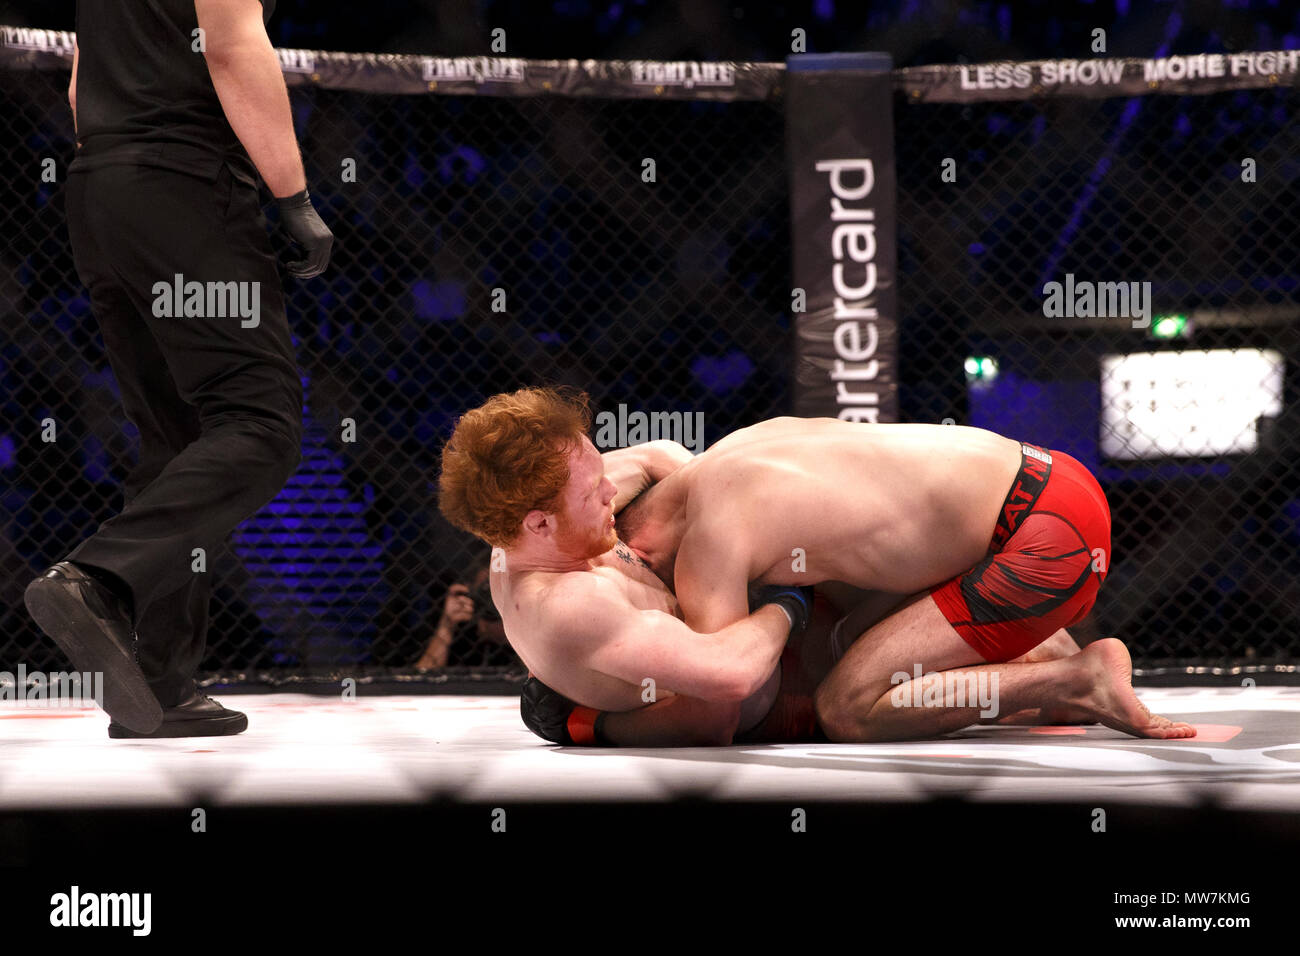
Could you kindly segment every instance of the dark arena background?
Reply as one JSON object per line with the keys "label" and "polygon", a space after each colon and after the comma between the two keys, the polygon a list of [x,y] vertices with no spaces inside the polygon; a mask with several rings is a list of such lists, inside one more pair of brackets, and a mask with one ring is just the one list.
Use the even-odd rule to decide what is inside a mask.
{"label": "dark arena background", "polygon": [[[198,741],[109,741],[94,707],[42,720],[0,703],[0,865],[41,869],[0,912],[31,931],[49,925],[49,895],[80,881],[100,889],[152,891],[158,931],[182,925],[202,908],[146,864],[171,858],[240,868],[261,893],[266,846],[302,864],[346,845],[357,856],[333,881],[313,866],[298,871],[309,884],[390,886],[399,866],[425,872],[444,853],[489,866],[504,909],[517,854],[580,847],[562,882],[600,886],[603,850],[635,862],[676,840],[691,870],[705,854],[722,873],[762,858],[798,873],[850,853],[855,872],[899,875],[871,898],[926,913],[903,889],[926,872],[910,858],[941,853],[964,899],[985,883],[1050,921],[1059,933],[1126,932],[1121,917],[1248,917],[1249,925],[1208,931],[1221,945],[1281,919],[1282,859],[1294,859],[1300,745],[1300,195],[1300,6],[1266,2],[869,3],[441,2],[355,4],[279,0],[267,31],[280,52],[311,197],[336,240],[327,273],[284,285],[304,391],[302,464],[280,493],[207,560],[213,590],[201,688],[251,715],[246,734]],[[1103,728],[976,728],[929,743],[591,751],[549,747],[520,724],[516,697],[527,672],[506,641],[486,588],[489,550],[438,513],[438,455],[458,416],[497,392],[550,383],[587,390],[596,411],[645,410],[702,417],[705,445],[761,420],[827,406],[808,369],[822,368],[815,289],[798,272],[818,236],[798,198],[819,127],[791,107],[803,55],[885,53],[869,105],[827,97],[817,105],[888,150],[894,212],[877,226],[894,304],[882,324],[882,421],[973,425],[1071,454],[1095,473],[1110,503],[1115,537],[1108,580],[1075,638],[1121,637],[1133,656],[1135,685],[1151,709],[1197,725],[1197,741],[1140,741]],[[0,672],[62,671],[67,663],[23,607],[25,585],[118,511],[137,445],[69,246],[63,191],[76,140],[68,101],[73,3],[0,3],[0,236]],[[1048,314],[1046,288],[1069,281],[1132,284],[1150,297],[1147,316]],[[1121,895],[1227,893],[1212,904],[1126,903]],[[462,584],[474,600],[473,615],[452,621],[448,593]],[[264,186],[266,223],[283,261],[291,256]],[[842,874],[824,906],[848,902]],[[791,828],[792,809],[807,809],[807,832]],[[213,832],[193,831],[197,807]]]}

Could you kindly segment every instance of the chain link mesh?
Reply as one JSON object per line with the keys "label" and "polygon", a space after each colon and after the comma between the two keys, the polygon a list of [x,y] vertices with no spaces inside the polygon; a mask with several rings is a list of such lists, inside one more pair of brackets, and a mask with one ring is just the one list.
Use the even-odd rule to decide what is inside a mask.
{"label": "chain link mesh", "polygon": [[[1292,213],[1300,199],[1300,130],[1294,86],[1204,95],[927,105],[896,97],[896,142],[899,184],[902,415],[909,420],[973,424],[1072,454],[1097,474],[1111,505],[1114,533],[1111,572],[1084,631],[1123,637],[1140,665],[1240,665],[1294,662],[1300,625],[1300,438],[1295,414],[1300,366],[1300,226]],[[1151,437],[1152,419],[1130,406],[1158,400],[1116,369],[1114,390],[1101,388],[1104,356],[1144,351],[1229,350],[1241,356],[1255,349],[1273,350],[1284,361],[1284,391],[1271,376],[1258,381],[1267,414],[1239,424],[1254,453],[1206,455],[1198,442],[1222,410],[1213,391],[1185,392],[1174,401],[1187,406],[1188,428],[1160,458],[1132,458]],[[1085,320],[1045,316],[1045,285],[1072,275],[1076,282],[1149,282],[1152,313],[1190,317],[1190,336],[1159,340],[1122,315]],[[940,177],[945,158],[955,160],[955,183]]]}
{"label": "chain link mesh", "polygon": [[[764,104],[390,96],[295,88],[291,100],[313,201],[337,237],[330,269],[320,279],[287,285],[288,310],[305,386],[304,464],[275,500],[233,532],[226,552],[209,564],[215,577],[206,675],[274,680],[335,672],[490,677],[520,671],[481,586],[488,558],[484,547],[446,524],[436,507],[437,457],[457,415],[497,392],[543,382],[587,389],[595,408],[703,412],[706,441],[786,410],[790,365],[789,234],[780,106]],[[0,660],[57,667],[58,653],[26,617],[20,595],[27,578],[61,557],[121,505],[119,483],[133,459],[134,429],[123,420],[97,330],[72,264],[62,212],[62,171],[73,150],[64,74],[10,73],[2,94],[11,162],[36,174],[39,155],[57,157],[60,181],[25,191],[5,208],[7,312],[3,350],[6,411],[6,602]],[[58,441],[42,443],[38,423],[47,416],[58,422]],[[474,605],[445,599],[455,583]],[[645,159],[655,160],[654,182],[644,181]]]}
{"label": "chain link mesh", "polygon": [[[497,677],[521,671],[479,591],[486,550],[442,521],[434,499],[438,450],[456,415],[494,393],[544,381],[589,390],[596,408],[703,412],[707,440],[790,409],[790,234],[781,104],[389,96],[299,88],[290,93],[313,199],[338,238],[327,275],[286,289],[306,394],[304,464],[278,497],[237,530],[216,560],[206,677],[284,681],[324,673]],[[1111,502],[1115,531],[1112,572],[1083,634],[1123,636],[1139,665],[1292,661],[1300,617],[1300,431],[1294,427],[1300,338],[1295,315],[1300,237],[1294,88],[1196,96],[951,105],[896,103],[903,420],[967,422],[1071,453],[1097,473]],[[61,668],[62,660],[22,609],[22,587],[118,509],[136,435],[122,415],[94,320],[72,264],[60,194],[73,146],[64,72],[6,72],[0,88],[6,156],[12,168],[0,253],[3,514],[0,667]],[[1176,349],[1275,349],[1286,361],[1282,414],[1262,421],[1256,453],[1130,461],[1100,454],[1100,364],[1105,354]],[[1088,323],[1044,318],[1042,287],[1070,272],[1083,281],[1151,281],[1156,310],[1194,314],[1191,342],[1158,342],[1116,318]],[[460,583],[476,610],[435,638],[451,586]],[[998,376],[966,374],[968,357],[994,360]],[[45,157],[57,161],[57,182],[40,181]],[[1256,160],[1258,182],[1241,182],[1245,157]],[[956,183],[940,178],[944,158],[956,160]],[[42,441],[44,418],[58,423],[57,441]],[[644,159],[655,159],[656,183],[643,182]]]}

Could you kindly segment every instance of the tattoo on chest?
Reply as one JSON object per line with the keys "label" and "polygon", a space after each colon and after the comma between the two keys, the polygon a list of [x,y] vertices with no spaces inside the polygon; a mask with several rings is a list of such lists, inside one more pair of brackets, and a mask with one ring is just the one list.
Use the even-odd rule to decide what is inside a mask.
{"label": "tattoo on chest", "polygon": [[620,541],[614,548],[615,555],[626,563],[650,569],[650,565],[630,550],[625,544]]}

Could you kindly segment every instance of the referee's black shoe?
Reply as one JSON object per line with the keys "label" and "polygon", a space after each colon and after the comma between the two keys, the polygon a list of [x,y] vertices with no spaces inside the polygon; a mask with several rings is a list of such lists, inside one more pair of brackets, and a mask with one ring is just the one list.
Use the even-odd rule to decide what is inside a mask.
{"label": "referee's black shoe", "polygon": [[175,706],[163,708],[162,722],[155,730],[145,733],[136,732],[114,721],[109,723],[108,736],[115,739],[168,738],[233,735],[243,732],[249,726],[245,713],[226,709],[217,701],[195,691]]}
{"label": "referee's black shoe", "polygon": [[150,733],[162,724],[163,712],[135,659],[132,617],[127,603],[108,588],[70,561],[55,563],[25,589],[24,601],[34,620],[66,655],[77,671],[103,674],[103,707],[112,720],[138,733]]}

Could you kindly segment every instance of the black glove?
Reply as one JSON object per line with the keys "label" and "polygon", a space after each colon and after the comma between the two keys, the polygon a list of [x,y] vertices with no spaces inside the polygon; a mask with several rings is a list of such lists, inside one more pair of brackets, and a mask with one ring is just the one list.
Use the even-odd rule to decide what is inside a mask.
{"label": "black glove", "polygon": [[[555,743],[572,746],[576,743],[569,730],[569,719],[579,708],[589,715],[597,713],[589,708],[583,708],[550,688],[535,677],[529,677],[522,686],[520,713],[526,727],[541,738]],[[604,744],[601,728],[604,716],[602,711],[595,719],[592,731],[595,739],[586,743]]]}
{"label": "black glove", "polygon": [[334,235],[316,213],[310,199],[309,192],[305,189],[296,195],[276,199],[280,212],[281,226],[291,239],[304,249],[305,257],[301,260],[288,263],[286,267],[290,274],[298,278],[310,278],[321,274],[328,266]]}
{"label": "black glove", "polygon": [[777,585],[766,585],[754,592],[751,603],[751,610],[767,604],[778,604],[786,610],[792,619],[790,636],[794,636],[802,632],[811,620],[814,598],[813,588],[809,586]]}

